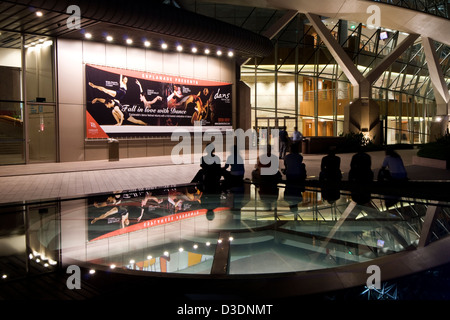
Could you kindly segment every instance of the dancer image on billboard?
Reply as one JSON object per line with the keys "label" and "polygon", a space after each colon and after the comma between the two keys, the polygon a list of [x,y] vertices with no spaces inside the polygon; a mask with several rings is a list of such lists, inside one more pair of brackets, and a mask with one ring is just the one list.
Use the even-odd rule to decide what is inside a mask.
{"label": "dancer image on billboard", "polygon": [[140,100],[144,105],[145,108],[151,108],[152,105],[158,101],[162,101],[162,97],[160,96],[156,96],[153,100],[149,101],[146,98],[143,92],[142,86],[139,81],[140,80],[136,79],[136,84],[139,86],[140,90]]}
{"label": "dancer image on billboard", "polygon": [[92,84],[94,83],[89,82],[89,86],[103,92],[120,101],[121,101],[126,94],[127,92],[127,87],[128,77],[121,75],[120,74],[119,89],[115,90],[106,88],[98,85]]}
{"label": "dancer image on billboard", "polygon": [[122,125],[124,120],[126,120],[132,123],[139,125],[146,125],[148,124],[143,121],[138,119],[135,119],[132,115],[131,117],[126,109],[126,107],[122,106],[118,100],[108,99],[99,98],[95,98],[92,102],[92,104],[94,104],[98,102],[103,104],[108,108],[112,108],[112,114],[115,119],[117,123],[114,125],[118,125],[118,126]]}

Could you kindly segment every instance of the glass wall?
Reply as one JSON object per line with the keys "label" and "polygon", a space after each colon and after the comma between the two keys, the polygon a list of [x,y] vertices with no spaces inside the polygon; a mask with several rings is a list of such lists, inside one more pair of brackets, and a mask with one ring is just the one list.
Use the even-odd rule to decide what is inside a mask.
{"label": "glass wall", "polygon": [[[262,59],[249,59],[241,68],[241,79],[252,89],[252,127],[260,127],[263,118],[292,118],[287,132],[291,133],[296,125],[304,136],[338,136],[344,134],[344,110],[353,100],[352,86],[341,69],[306,18],[300,13],[274,38],[275,48],[273,56]],[[387,69],[375,83],[372,90],[372,97],[380,107],[380,118],[382,122],[382,144],[395,144],[399,143],[416,144],[429,142],[431,120],[437,111],[432,88],[421,43],[418,41],[401,55],[399,59]],[[370,29],[363,25],[348,21],[335,21],[329,19],[324,22],[364,76],[373,68],[402,41],[406,38],[407,34],[385,29]],[[443,55],[437,51],[443,58],[442,63],[448,63],[448,55]],[[449,48],[445,46],[436,48],[441,51]]]}
{"label": "glass wall", "polygon": [[21,38],[20,34],[5,32],[1,32],[0,37],[0,76],[0,143],[2,147],[0,149],[0,164],[12,163],[25,163],[24,136],[24,132],[23,128],[24,120],[24,105],[22,81],[22,59]]}
{"label": "glass wall", "polygon": [[18,164],[38,161],[51,162],[56,161],[56,116],[54,68],[53,40],[45,37],[31,36],[8,32],[0,31],[0,145],[0,164]]}

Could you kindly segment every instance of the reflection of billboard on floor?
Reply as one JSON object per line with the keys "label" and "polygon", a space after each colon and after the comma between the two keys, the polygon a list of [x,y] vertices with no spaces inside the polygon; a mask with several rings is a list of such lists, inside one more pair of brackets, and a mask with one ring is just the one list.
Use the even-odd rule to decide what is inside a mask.
{"label": "reflection of billboard on floor", "polygon": [[150,135],[156,133],[170,133],[177,128],[185,128],[193,130],[195,121],[200,121],[205,129],[214,128],[224,131],[231,128],[232,104],[232,87],[230,83],[201,80],[109,67],[86,65],[86,138],[97,138],[139,136]]}
{"label": "reflection of billboard on floor", "polygon": [[196,212],[200,211],[204,214],[200,204],[201,193],[197,192],[196,188],[186,188],[177,189],[173,188],[155,190],[134,190],[90,198],[88,213],[89,218],[88,235],[89,240],[98,240],[105,237],[109,237],[171,222],[186,218],[186,212]]}
{"label": "reflection of billboard on floor", "polygon": [[90,197],[88,201],[88,241],[94,241],[112,237],[144,229],[155,227],[201,216],[208,216],[208,210],[215,212],[219,212],[229,208],[219,206],[219,199],[214,208],[208,208],[208,202],[202,201],[202,193],[195,186],[174,186],[161,189],[140,189],[114,193]]}

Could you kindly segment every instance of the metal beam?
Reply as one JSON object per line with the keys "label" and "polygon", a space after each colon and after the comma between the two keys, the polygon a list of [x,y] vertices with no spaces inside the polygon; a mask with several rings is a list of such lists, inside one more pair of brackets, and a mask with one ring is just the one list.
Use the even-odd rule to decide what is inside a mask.
{"label": "metal beam", "polygon": [[422,36],[422,43],[424,50],[429,72],[430,77],[435,89],[435,96],[439,95],[439,96],[447,105],[450,101],[450,95],[443,74],[442,69],[440,65],[439,60],[436,54],[434,41],[430,38]]}
{"label": "metal beam", "polygon": [[437,205],[430,205],[427,209],[426,213],[419,240],[418,247],[418,248],[422,248],[426,246],[429,243],[431,226],[432,226],[440,209]]}
{"label": "metal beam", "polygon": [[298,14],[298,10],[288,10],[285,14],[267,29],[267,30],[262,33],[262,35],[270,39],[272,39]]}
{"label": "metal beam", "polygon": [[351,59],[341,46],[337,40],[333,37],[327,27],[323,23],[318,15],[310,13],[306,13],[306,16],[313,26],[315,30],[319,35],[321,39],[326,45],[328,49],[342,69],[353,86],[359,87],[361,83],[365,82],[365,78],[363,76],[356,67]]}
{"label": "metal beam", "polygon": [[403,40],[400,44],[396,46],[394,50],[390,52],[387,56],[384,57],[380,63],[367,74],[366,79],[372,84],[382,75],[384,71],[398,59],[415,41],[420,35],[414,34],[409,34],[406,39]]}

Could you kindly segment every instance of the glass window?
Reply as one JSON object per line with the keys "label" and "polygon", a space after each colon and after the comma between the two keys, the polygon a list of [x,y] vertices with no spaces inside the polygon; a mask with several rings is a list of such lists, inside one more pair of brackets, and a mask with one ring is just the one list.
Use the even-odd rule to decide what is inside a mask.
{"label": "glass window", "polygon": [[24,112],[24,106],[22,96],[22,62],[21,39],[20,34],[8,32],[1,32],[0,35],[0,143],[2,147],[0,149],[0,164],[9,164],[24,163],[25,159],[24,148],[24,130],[23,126]]}

